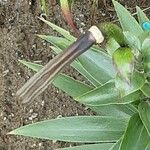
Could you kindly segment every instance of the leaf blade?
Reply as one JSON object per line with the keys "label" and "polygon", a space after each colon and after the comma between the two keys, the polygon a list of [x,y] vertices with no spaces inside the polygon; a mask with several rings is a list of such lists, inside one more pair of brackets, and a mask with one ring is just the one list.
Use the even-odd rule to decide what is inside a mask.
{"label": "leaf blade", "polygon": [[140,119],[138,114],[136,114],[132,116],[130,120],[124,136],[123,139],[120,149],[121,150],[130,150],[128,149],[137,150],[145,150],[145,149],[147,146],[150,140],[150,139],[145,128],[144,127]]}
{"label": "leaf blade", "polygon": [[121,4],[114,0],[113,1],[113,3],[117,14],[120,21],[122,27],[124,31],[128,31],[132,33],[136,36],[137,36],[137,37],[143,33],[143,31],[139,24],[138,23],[135,19],[131,14],[132,13],[130,13],[125,9],[127,8],[124,8]]}
{"label": "leaf blade", "polygon": [[55,119],[43,121],[25,126],[21,127],[10,132],[9,134],[21,135],[39,138],[53,140],[65,141],[74,142],[85,142],[89,143],[98,142],[108,142],[117,141],[122,135],[126,127],[128,120],[128,119],[115,118],[111,117],[93,116],[78,116],[76,117],[70,117]]}
{"label": "leaf blade", "polygon": [[54,30],[55,30],[63,36],[68,40],[73,42],[74,41],[77,39],[69,33],[69,32],[62,28],[54,24],[49,21],[48,21],[43,18],[38,18],[41,20],[49,26]]}
{"label": "leaf blade", "polygon": [[140,103],[138,108],[140,117],[150,137],[150,102],[148,101],[146,102],[142,102]]}
{"label": "leaf blade", "polygon": [[141,94],[141,91],[137,91],[129,94],[123,97],[120,97],[120,93],[119,90],[116,89],[115,84],[114,82],[109,82],[99,87],[95,88],[90,91],[89,91],[86,93],[76,98],[77,101],[86,105],[93,106],[109,105],[114,104],[127,104],[131,103],[135,101],[138,101]]}
{"label": "leaf blade", "polygon": [[145,13],[142,11],[140,7],[136,6],[137,13],[138,19],[139,22],[142,27],[142,24],[147,21],[149,22],[149,20]]}

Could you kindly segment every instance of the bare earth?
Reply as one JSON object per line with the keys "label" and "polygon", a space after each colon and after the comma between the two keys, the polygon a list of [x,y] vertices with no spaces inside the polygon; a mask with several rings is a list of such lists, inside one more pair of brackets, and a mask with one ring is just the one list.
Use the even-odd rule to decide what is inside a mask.
{"label": "bare earth", "polygon": [[[35,73],[33,72],[18,62],[18,59],[23,59],[34,62],[35,61],[40,61],[44,64],[54,57],[54,55],[49,47],[50,45],[44,41],[35,36],[36,33],[40,34],[44,34],[57,35],[48,26],[39,21],[37,17],[40,16],[41,12],[38,1],[34,0],[0,0],[0,150],[52,150],[61,147],[69,146],[70,145],[63,142],[60,142],[19,137],[7,135],[6,134],[10,131],[16,128],[30,123],[62,116],[85,115],[91,114],[92,112],[88,110],[83,106],[77,103],[71,98],[62,92],[57,89],[53,86],[51,86],[40,96],[35,100],[32,104],[23,106],[20,102],[15,96],[16,91]],[[91,26],[90,12],[91,4],[91,0],[76,0],[73,9],[73,15],[78,28],[82,31],[86,29]],[[106,0],[107,8],[105,3],[101,2],[97,10],[92,23],[96,24],[97,22],[104,21],[110,21],[116,19],[116,16],[112,7],[110,0]],[[48,20],[64,28],[69,30],[69,29],[65,22],[58,4],[57,4],[52,8],[49,3],[49,13]],[[143,8],[147,8],[150,4],[149,0],[130,1],[130,0],[124,2],[123,0],[121,2],[124,4],[126,4],[130,11],[134,12],[136,4]],[[71,68],[67,66],[64,72],[70,75],[75,78],[83,80],[80,74]]]}

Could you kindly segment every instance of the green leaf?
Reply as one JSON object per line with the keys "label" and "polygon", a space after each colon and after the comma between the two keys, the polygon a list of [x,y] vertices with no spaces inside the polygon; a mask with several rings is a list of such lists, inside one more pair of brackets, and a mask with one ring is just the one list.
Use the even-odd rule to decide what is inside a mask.
{"label": "green leaf", "polygon": [[150,55],[150,49],[149,51],[150,47],[150,37],[146,37],[148,38],[145,38],[142,44],[142,51],[144,54],[145,55]]}
{"label": "green leaf", "polygon": [[57,87],[61,90],[65,92],[70,96],[75,97],[80,96],[80,95],[89,91],[92,89],[93,89],[93,88],[77,80],[75,80],[72,78],[66,75],[62,74],[61,74],[55,78],[53,82],[54,86]]}
{"label": "green leaf", "polygon": [[91,116],[77,116],[75,117],[69,117],[56,119],[48,120],[36,123],[35,123],[21,127],[10,132],[9,134],[21,135],[39,138],[53,140],[57,140],[62,141],[91,143],[96,142],[104,142],[117,141],[122,135],[126,127],[128,120],[129,119],[124,119],[111,117]]}
{"label": "green leaf", "polygon": [[140,117],[144,125],[147,130],[147,131],[149,134],[150,137],[150,102],[149,101],[145,101],[144,103],[144,101],[140,103],[139,106],[139,111]]}
{"label": "green leaf", "polygon": [[[99,85],[104,83],[113,78],[114,78],[115,74],[115,71],[111,61],[111,58],[103,52],[101,51],[96,50],[92,48],[91,48],[76,59],[76,62],[72,63],[71,65],[79,72],[89,80],[95,86],[99,86]],[[55,46],[59,48],[59,50],[54,49],[52,50],[56,50],[58,53],[60,50],[62,51],[68,47],[71,43],[65,39],[63,41],[63,38],[58,38],[54,37],[54,38],[51,36],[47,36],[39,35],[41,38],[49,42]],[[78,65],[77,63],[78,61]]]}
{"label": "green leaf", "polygon": [[48,21],[43,18],[38,18],[41,20],[49,26],[54,30],[55,30],[63,36],[68,40],[73,42],[74,41],[77,39],[69,33],[69,32],[62,28]]}
{"label": "green leaf", "polygon": [[82,55],[78,58],[79,61],[88,72],[98,81],[102,84],[103,84],[115,77],[116,72],[115,71],[111,61],[110,57],[109,57],[105,54],[104,53],[99,51],[100,52],[96,51],[89,50],[87,51]]}
{"label": "green leaf", "polygon": [[102,105],[117,104],[124,104],[133,103],[131,102],[135,101],[139,100],[139,98],[141,94],[141,92],[139,91],[132,93],[122,98],[120,96],[120,91],[115,88],[115,84],[114,82],[110,82],[108,83],[107,83],[97,88],[93,89],[82,95],[76,98],[77,102],[78,100],[79,102],[89,106],[98,106]]}
{"label": "green leaf", "polygon": [[144,94],[146,96],[150,98],[150,83],[145,83],[141,89],[141,90]]}
{"label": "green leaf", "polygon": [[149,21],[149,20],[146,15],[140,8],[141,7],[136,6],[137,13],[138,19],[139,22],[142,27],[142,24],[147,21]]}
{"label": "green leaf", "polygon": [[144,74],[140,73],[136,71],[134,71],[132,75],[129,83],[121,77],[118,75],[116,78],[115,82],[116,88],[120,91],[121,97],[122,97],[129,94],[134,92],[140,90],[145,83],[145,79]]}
{"label": "green leaf", "polygon": [[25,61],[26,60],[19,60],[19,62],[26,66],[34,71],[36,71],[36,72],[40,70],[43,66],[39,64],[34,63]]}
{"label": "green leaf", "polygon": [[[144,58],[144,71],[148,74],[150,74],[150,55],[146,55]],[[149,50],[150,50],[150,49],[149,48]]]}
{"label": "green leaf", "polygon": [[123,140],[121,145],[120,150],[145,150],[145,149],[150,141],[150,137],[149,137],[145,128],[141,121],[139,116],[137,115],[139,114],[136,114],[132,116],[130,120],[126,131],[124,135]]}
{"label": "green leaf", "polygon": [[71,46],[72,41],[69,41],[69,40],[62,37],[51,36],[47,35],[37,35],[37,36],[50,43],[59,49],[59,51],[57,53],[62,51],[68,47],[70,44]]}
{"label": "green leaf", "polygon": [[106,44],[106,49],[108,53],[112,56],[113,54],[120,46],[116,41],[114,38],[110,38]]}
{"label": "green leaf", "polygon": [[145,150],[150,150],[150,141],[146,148]]}
{"label": "green leaf", "polygon": [[112,105],[108,105],[94,106],[90,106],[90,108],[98,114],[104,116],[110,116],[118,118],[129,118],[134,114],[138,112],[137,110],[133,105],[129,104],[121,104],[117,105],[119,104],[116,104]]}
{"label": "green leaf", "polygon": [[146,37],[142,44],[142,53],[144,58],[143,61],[144,65],[144,69],[146,73],[150,74],[150,38],[148,35],[147,39]]}
{"label": "green leaf", "polygon": [[[65,92],[70,96],[75,97],[82,95],[82,94],[87,92],[93,89],[92,88],[92,87],[77,80],[75,80],[72,78],[64,74],[58,74],[60,75],[56,76],[52,83],[53,85],[54,83],[54,86],[59,88],[61,90]],[[37,64],[33,63],[20,60],[21,64],[22,63],[29,68],[37,72],[38,71],[44,66]]]}
{"label": "green leaf", "polygon": [[91,91],[89,91],[89,92],[82,95],[76,98],[76,100],[80,102],[81,103],[91,106],[97,106],[107,104],[113,104],[115,100],[115,103],[119,97],[119,93],[115,88],[115,84],[112,82],[108,82],[110,83],[107,83],[97,88],[96,88]]}
{"label": "green leaf", "polygon": [[112,146],[109,150],[120,150],[120,146],[122,141],[122,137],[121,139],[117,141],[117,143]]}
{"label": "green leaf", "polygon": [[[128,44],[130,47],[131,48],[134,50],[135,53],[136,51],[137,50],[141,51],[141,43],[139,39],[137,39],[139,38],[135,36],[135,35],[128,31],[124,32],[123,31],[125,38],[126,36],[126,40]],[[135,54],[134,53],[134,55],[135,55]]]}
{"label": "green leaf", "polygon": [[133,34],[138,37],[139,35],[143,33],[143,31],[141,27],[135,19],[127,9],[121,5],[121,4],[114,0],[113,1],[113,3],[117,14],[120,22],[123,29],[123,31],[128,31],[132,33]]}
{"label": "green leaf", "polygon": [[45,0],[40,0],[41,10],[47,15],[48,15],[48,11],[47,7],[46,2]]}
{"label": "green leaf", "polygon": [[130,82],[130,78],[132,74],[134,67],[134,56],[132,52],[132,49],[128,48],[120,48],[116,50],[113,55],[113,60],[117,70],[121,77],[122,76],[128,83]]}
{"label": "green leaf", "polygon": [[115,144],[114,143],[102,143],[98,144],[91,144],[78,146],[65,148],[57,149],[58,150],[110,150],[110,148],[113,147],[111,146]]}

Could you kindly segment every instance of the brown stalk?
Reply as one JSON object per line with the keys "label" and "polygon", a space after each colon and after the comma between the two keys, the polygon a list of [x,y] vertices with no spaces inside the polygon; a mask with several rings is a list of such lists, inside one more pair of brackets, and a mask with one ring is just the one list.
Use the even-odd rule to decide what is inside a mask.
{"label": "brown stalk", "polygon": [[[101,33],[98,29],[97,27],[93,26],[93,28],[92,28],[79,38],[64,51],[60,54],[56,56],[53,60],[49,62],[37,73],[27,81],[23,87],[18,90],[17,95],[23,99],[23,103],[26,103],[34,99],[44,91],[49,85],[53,80],[56,75],[68,64],[70,63],[80,55],[87,50],[94,44],[96,43],[100,43],[103,41],[103,37]],[[95,28],[97,29],[96,33],[95,30],[93,33],[93,29]],[[98,34],[99,32],[99,36]]]}

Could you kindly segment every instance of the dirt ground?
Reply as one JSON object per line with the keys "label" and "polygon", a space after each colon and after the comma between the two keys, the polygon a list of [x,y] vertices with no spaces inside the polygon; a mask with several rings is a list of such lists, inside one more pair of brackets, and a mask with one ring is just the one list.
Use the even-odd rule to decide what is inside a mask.
{"label": "dirt ground", "polygon": [[[18,127],[34,122],[41,121],[41,120],[55,118],[59,116],[67,116],[91,114],[92,112],[89,111],[62,92],[55,88],[56,87],[51,86],[40,96],[31,104],[27,106],[24,106],[20,103],[18,101],[15,96],[16,91],[33,75],[33,72],[22,65],[18,61],[18,59],[23,59],[31,61],[41,61],[44,65],[51,59],[52,59],[54,55],[49,48],[49,44],[43,41],[35,36],[36,33],[42,34],[44,33],[52,35],[57,34],[51,30],[48,26],[39,21],[37,17],[41,15],[41,10],[39,6],[39,2],[35,0],[0,0],[0,150],[52,150],[61,147],[69,146],[70,145],[63,142],[59,142],[44,140],[40,140],[36,139],[19,137],[7,135],[6,134],[10,131]],[[73,15],[78,28],[81,31],[87,28],[91,25],[91,18],[90,14],[91,2],[93,0],[76,0],[73,9]],[[102,21],[108,21],[115,20],[116,16],[113,9],[110,1],[106,0],[106,4],[101,2],[98,7],[94,16],[94,23]],[[57,4],[52,7],[49,0],[49,13],[48,20],[64,28],[69,29],[65,22],[60,10],[59,4]],[[135,12],[135,6],[137,5],[146,8],[150,6],[149,0],[129,0],[123,1],[120,2],[128,7],[131,12]],[[66,67],[65,72],[75,77],[80,79],[81,75],[74,70],[69,67]],[[146,12],[150,14],[149,11]]]}

